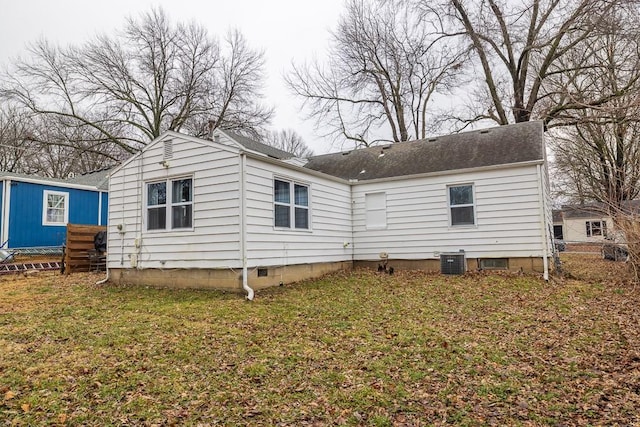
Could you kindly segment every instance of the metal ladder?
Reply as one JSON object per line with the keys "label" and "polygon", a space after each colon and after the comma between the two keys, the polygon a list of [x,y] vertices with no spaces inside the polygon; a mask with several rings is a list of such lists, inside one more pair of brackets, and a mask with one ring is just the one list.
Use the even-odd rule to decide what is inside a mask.
{"label": "metal ladder", "polygon": [[61,262],[31,262],[27,263],[0,264],[0,275],[7,274],[18,273],[32,270],[45,271],[60,270],[61,266]]}

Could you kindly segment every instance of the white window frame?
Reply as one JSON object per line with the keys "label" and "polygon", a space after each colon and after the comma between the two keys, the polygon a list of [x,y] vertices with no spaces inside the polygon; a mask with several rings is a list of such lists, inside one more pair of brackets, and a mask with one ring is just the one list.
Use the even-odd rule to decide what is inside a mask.
{"label": "white window frame", "polygon": [[[365,226],[367,230],[386,229],[387,227],[387,203],[386,192],[365,193]],[[377,214],[380,214],[381,218],[383,215],[383,221],[379,222],[376,222]]]}
{"label": "white window frame", "polygon": [[[193,175],[188,176],[182,176],[170,177],[165,179],[148,181],[144,183],[144,231],[152,233],[161,232],[175,232],[194,231],[195,195],[195,181]],[[173,182],[187,179],[191,179],[191,201],[183,202],[173,202]],[[182,206],[191,206],[191,227],[172,228],[173,220],[173,207]],[[164,183],[166,187],[166,199],[165,204],[149,206],[148,193],[148,185]],[[155,208],[164,207],[165,211],[165,228],[149,229],[148,218],[150,207]]]}
{"label": "white window frame", "polygon": [[[477,209],[476,205],[475,184],[466,182],[468,183],[451,184],[446,186],[447,200],[447,207],[449,219],[449,226],[452,228],[473,228],[477,227]],[[451,194],[450,189],[457,187],[471,187],[472,203],[451,205]],[[473,207],[473,224],[453,224],[453,220],[452,209],[458,208],[462,208],[465,207]]]}
{"label": "white window frame", "polygon": [[[49,190],[43,190],[43,204],[42,225],[47,226],[64,226],[68,224],[69,218],[69,192],[65,192]],[[54,221],[49,221],[47,216],[48,206],[48,196],[51,195],[64,196],[64,207],[63,220],[62,222]]]}
{"label": "white window frame", "polygon": [[[607,231],[606,220],[587,220],[585,224],[586,230],[586,236],[589,237],[606,237],[607,233]],[[593,231],[593,227],[594,223],[599,223],[599,233],[594,235]]]}
{"label": "white window frame", "polygon": [[[274,229],[281,231],[288,231],[307,232],[312,230],[312,218],[311,207],[312,203],[311,196],[311,185],[307,183],[279,176],[274,176],[272,180],[273,192],[272,190],[273,204],[272,212],[273,216],[273,222],[272,222]],[[289,203],[280,202],[276,202],[275,197],[275,181],[285,182],[289,184]],[[276,215],[275,213],[277,204],[279,206],[289,206],[289,225],[288,227],[276,225]],[[295,208],[306,209],[307,213],[307,228],[299,228],[295,227]],[[295,187],[296,185],[304,187],[307,189],[307,205],[299,205],[295,204]]]}

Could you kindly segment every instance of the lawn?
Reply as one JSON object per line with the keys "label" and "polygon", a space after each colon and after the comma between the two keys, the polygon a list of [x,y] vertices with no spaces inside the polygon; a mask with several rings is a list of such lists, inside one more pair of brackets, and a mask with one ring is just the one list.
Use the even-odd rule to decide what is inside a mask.
{"label": "lawn", "polygon": [[94,274],[58,275],[46,272],[30,277],[0,277],[0,425],[400,425],[640,425],[640,287],[626,282],[624,264],[564,256],[566,276],[546,283],[538,276],[476,273],[457,278],[419,272],[398,272],[392,276],[363,271],[328,276],[324,279],[260,291],[253,302],[244,301],[240,296],[209,291],[172,290],[93,284],[102,277]]}

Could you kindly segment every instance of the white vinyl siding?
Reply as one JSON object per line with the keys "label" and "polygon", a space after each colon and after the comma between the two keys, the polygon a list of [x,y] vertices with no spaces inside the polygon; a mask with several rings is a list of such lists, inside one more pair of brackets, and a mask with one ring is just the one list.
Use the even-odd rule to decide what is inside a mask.
{"label": "white vinyl siding", "polygon": [[[542,240],[540,210],[541,204],[536,166],[525,166],[484,171],[372,183],[359,183],[353,186],[354,260],[379,260],[379,252],[388,252],[390,259],[433,259],[443,252],[457,252],[463,248],[468,257],[501,258],[542,256]],[[450,221],[448,187],[457,182],[466,185],[473,183],[475,227],[451,227]],[[367,229],[366,208],[366,194],[385,191],[387,207],[387,229],[375,230]]]}
{"label": "white vinyl siding", "polygon": [[65,225],[68,223],[69,209],[69,193],[56,191],[44,190],[43,195],[43,208],[42,225],[52,225],[56,226]]}
{"label": "white vinyl siding", "polygon": [[385,228],[387,224],[386,209],[386,192],[379,192],[377,193],[371,193],[365,194],[366,222],[366,229],[380,229]]}
{"label": "white vinyl siding", "polygon": [[[108,231],[110,251],[108,261],[109,268],[130,268],[132,255],[137,259],[137,268],[241,268],[240,241],[239,173],[240,169],[239,155],[230,148],[221,147],[209,141],[200,141],[186,136],[178,138],[173,137],[172,156],[168,169],[160,165],[165,154],[163,141],[148,147],[143,154],[141,163],[135,158],[113,174],[110,180],[109,223]],[[145,199],[146,183],[167,181],[167,174],[169,182],[185,177],[192,177],[192,230],[179,229],[160,232],[146,232]],[[176,199],[172,206],[180,210],[188,202]],[[120,233],[117,228],[119,224],[123,225],[124,234]]]}
{"label": "white vinyl siding", "polygon": [[[350,189],[349,184],[311,175],[305,172],[291,169],[254,158],[247,158],[247,194],[246,207],[248,263],[250,267],[259,267],[328,262],[350,261],[352,249],[351,240],[351,208]],[[274,179],[301,184],[308,183],[309,217],[309,229],[287,229],[274,227]]]}

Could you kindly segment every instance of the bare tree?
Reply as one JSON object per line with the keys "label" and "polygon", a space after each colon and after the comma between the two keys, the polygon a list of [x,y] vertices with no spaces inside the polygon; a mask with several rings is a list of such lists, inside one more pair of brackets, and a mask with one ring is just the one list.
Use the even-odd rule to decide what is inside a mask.
{"label": "bare tree", "polygon": [[0,110],[0,172],[31,173],[31,164],[30,160],[38,151],[36,145],[28,139],[31,121],[28,115],[20,112],[13,108],[4,108]]}
{"label": "bare tree", "polygon": [[305,158],[314,155],[312,151],[306,144],[301,136],[294,129],[285,129],[278,131],[270,131],[262,141],[263,143],[290,153],[293,153],[296,157]]}
{"label": "bare tree", "polygon": [[[637,30],[640,26],[640,19],[624,5],[619,5],[600,17],[593,30],[595,36],[582,52],[573,52],[562,58],[561,65],[567,72],[555,76],[550,81],[554,84],[556,105],[572,105],[576,108],[551,107],[557,110],[557,119],[565,125],[556,135],[553,146],[557,169],[567,175],[565,191],[574,197],[583,200],[595,200],[617,209],[621,207],[623,201],[636,198],[640,192],[640,38]],[[607,93],[617,95],[595,105],[589,104],[592,99]]]}
{"label": "bare tree", "polygon": [[[565,110],[582,109],[600,105],[630,89],[629,87],[620,87],[618,92],[591,93],[591,97],[578,106],[566,99],[553,105],[543,102],[554,93],[546,84],[554,76],[575,71],[571,68],[566,68],[563,59],[568,55],[579,52],[586,56],[586,49],[598,36],[593,33],[594,26],[600,16],[606,15],[616,4],[625,0],[529,0],[516,2],[507,0],[447,0],[445,9],[439,9],[441,14],[445,11],[452,19],[454,26],[447,31],[449,35],[466,37],[472,47],[480,72],[484,77],[475,101],[474,116],[463,119],[466,124],[483,119],[490,119],[501,125],[541,118],[547,125]],[[434,8],[425,0],[420,0],[423,9],[433,13]],[[583,68],[589,65],[573,63],[573,67]]]}
{"label": "bare tree", "polygon": [[81,46],[56,47],[43,40],[31,46],[32,60],[18,61],[5,77],[1,94],[19,103],[35,113],[58,117],[69,128],[83,129],[81,133],[92,136],[89,145],[101,142],[117,146],[124,152],[133,153],[166,130],[186,130],[198,136],[207,134],[209,122],[258,134],[269,121],[273,110],[259,104],[263,73],[263,54],[250,49],[239,32],[230,32],[222,49],[203,27],[195,24],[172,24],[161,9],[155,9],[137,19],[129,19],[118,37],[100,36]]}
{"label": "bare tree", "polygon": [[434,129],[432,98],[439,93],[445,93],[458,79],[465,55],[425,25],[417,25],[410,6],[381,1],[348,0],[346,10],[333,34],[327,64],[318,61],[301,66],[294,65],[286,80],[291,90],[302,98],[311,118],[315,119],[318,128],[325,130],[325,134],[366,146],[382,141],[396,142],[425,137]]}

